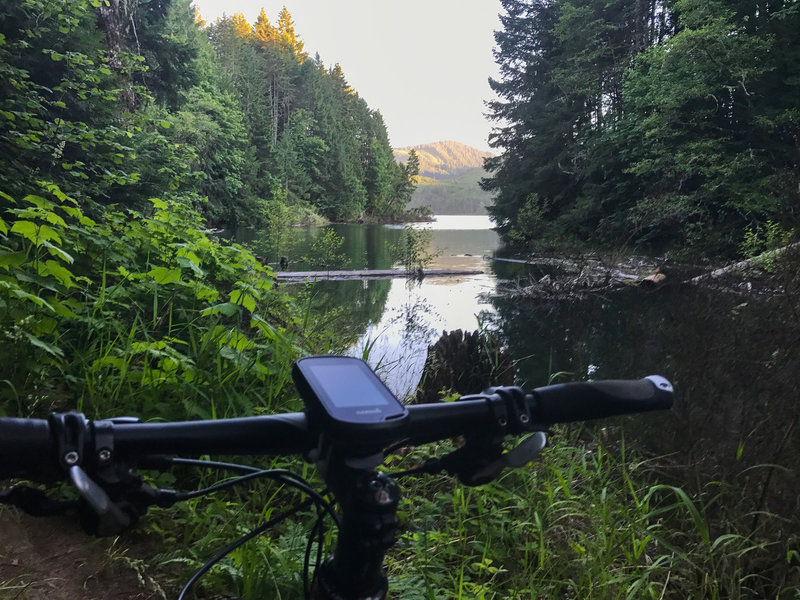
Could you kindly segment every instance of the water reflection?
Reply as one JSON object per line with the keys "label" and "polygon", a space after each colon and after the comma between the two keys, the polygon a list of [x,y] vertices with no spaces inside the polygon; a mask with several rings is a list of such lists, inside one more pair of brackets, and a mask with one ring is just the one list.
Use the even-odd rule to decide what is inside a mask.
{"label": "water reflection", "polygon": [[[800,476],[795,464],[800,453],[800,301],[799,276],[780,283],[784,292],[774,296],[740,295],[703,286],[675,285],[650,292],[637,288],[565,301],[524,300],[498,291],[498,285],[544,275],[545,269],[483,258],[499,251],[497,235],[486,229],[441,229],[448,223],[430,225],[438,254],[433,267],[447,269],[481,269],[483,275],[409,282],[405,280],[321,282],[313,286],[313,309],[338,315],[332,325],[354,354],[368,353],[394,391],[401,395],[415,386],[421,374],[427,346],[444,330],[476,329],[479,317],[497,333],[518,363],[518,381],[529,387],[546,384],[551,374],[565,371],[567,379],[637,378],[657,372],[675,383],[678,397],[672,412],[637,416],[622,428],[630,446],[664,457],[660,462],[675,483],[708,499],[712,530],[734,520],[741,532],[774,542],[774,561],[764,569],[786,564],[787,551],[800,545]],[[381,226],[334,226],[344,239],[349,269],[391,267],[390,246],[398,241],[401,229]],[[282,241],[290,256],[301,255],[322,230],[298,230],[292,242]],[[712,531],[712,539],[724,530]]]}
{"label": "water reflection", "polygon": [[[654,373],[665,375],[676,384],[677,398],[673,411],[636,417],[636,427],[625,427],[625,437],[635,446],[665,457],[675,468],[669,472],[678,484],[696,493],[719,494],[711,505],[712,514],[735,515],[743,532],[774,536],[799,536],[800,480],[796,463],[800,450],[798,391],[800,387],[800,305],[797,294],[788,291],[776,297],[743,296],[702,286],[679,285],[648,293],[638,289],[618,291],[608,296],[561,302],[520,301],[506,296],[495,296],[493,326],[520,362],[520,378],[531,386],[546,384],[549,374],[560,371],[571,373],[569,378],[584,379],[592,369],[594,379],[636,377]],[[768,521],[771,528],[780,523],[782,531],[761,531]],[[783,521],[763,518],[767,514],[780,515]]]}
{"label": "water reflection", "polygon": [[[439,216],[436,221],[415,226],[431,230],[431,252],[434,256],[430,269],[483,271],[481,275],[424,279],[420,282],[403,279],[375,281],[321,281],[308,286],[282,284],[290,293],[298,296],[315,315],[325,315],[319,327],[336,331],[336,344],[350,347],[350,352],[356,355],[369,354],[370,364],[377,365],[389,387],[401,396],[413,390],[421,377],[427,348],[444,330],[462,329],[473,330],[478,326],[478,317],[482,312],[494,310],[488,298],[497,286],[489,258],[498,246],[498,238],[487,216]],[[338,253],[345,255],[341,269],[387,269],[393,267],[392,248],[402,237],[402,226],[337,224],[326,227],[293,228],[276,236],[262,232],[241,232],[236,236],[269,262],[277,263],[281,256],[287,256],[292,271],[312,268],[299,260],[311,254],[314,242],[328,230],[334,231],[343,241]]]}

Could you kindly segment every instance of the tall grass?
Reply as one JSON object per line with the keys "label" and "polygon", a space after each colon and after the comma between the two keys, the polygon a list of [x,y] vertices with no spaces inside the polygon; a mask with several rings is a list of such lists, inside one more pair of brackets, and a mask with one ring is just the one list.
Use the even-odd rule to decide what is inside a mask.
{"label": "tall grass", "polygon": [[[0,360],[6,366],[0,385],[0,414],[40,415],[54,409],[78,408],[97,418],[130,413],[150,419],[218,418],[298,408],[290,377],[291,362],[303,352],[329,346],[334,335],[320,330],[310,315],[273,287],[272,272],[241,247],[216,241],[199,229],[197,215],[180,203],[155,200],[149,214],[107,211],[93,220],[56,187],[45,185],[41,194],[18,199],[2,196],[7,206],[0,219]],[[722,507],[736,490],[711,482],[697,495],[655,476],[660,463],[630,454],[623,445],[573,444],[570,429],[561,429],[536,465],[508,472],[491,484],[470,489],[445,476],[403,481],[402,537],[388,558],[393,598],[498,598],[699,599],[800,598],[800,544],[797,538],[777,539],[764,532],[781,532],[782,522],[760,511],[743,524],[727,517]],[[297,499],[267,482],[151,514],[145,521],[150,535],[161,541],[164,551],[150,563],[172,589],[221,547]],[[246,598],[300,598],[302,555],[308,529],[299,518],[238,549],[207,577],[204,588],[234,590]],[[210,475],[189,476],[179,473],[155,476],[155,485],[202,486]],[[298,461],[287,465],[313,477],[312,467]],[[774,559],[779,544],[785,561],[776,566]],[[402,459],[409,462],[422,454],[416,450]]]}
{"label": "tall grass", "polygon": [[528,468],[505,472],[497,481],[479,488],[467,488],[447,478],[418,482],[405,488],[405,529],[398,551],[392,555],[391,567],[395,598],[500,598],[695,599],[797,598],[797,570],[792,581],[774,582],[757,567],[772,555],[769,541],[757,541],[729,522],[724,529],[710,524],[706,497],[692,498],[680,487],[654,482],[654,464],[626,454],[623,446],[614,451],[599,444],[574,445],[563,432],[543,454],[541,460]]}

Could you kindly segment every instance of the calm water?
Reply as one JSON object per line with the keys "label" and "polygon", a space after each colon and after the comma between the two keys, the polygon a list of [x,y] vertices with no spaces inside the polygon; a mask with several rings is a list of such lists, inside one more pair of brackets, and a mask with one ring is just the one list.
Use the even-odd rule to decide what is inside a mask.
{"label": "calm water", "polygon": [[[338,311],[334,321],[336,330],[352,344],[351,353],[359,356],[368,351],[370,364],[376,365],[389,386],[401,396],[415,388],[421,376],[427,348],[444,330],[477,329],[479,314],[495,312],[490,297],[497,287],[497,276],[492,267],[491,259],[500,244],[487,216],[449,216],[438,216],[434,222],[413,224],[413,228],[430,230],[433,259],[428,269],[482,271],[480,275],[428,278],[420,282],[405,279],[358,281],[324,281],[313,284],[310,300],[316,309]],[[345,269],[385,269],[393,267],[391,247],[400,241],[404,228],[390,225],[332,225],[327,228],[305,228],[290,232],[280,247],[271,246],[254,235],[248,242],[259,254],[274,262],[281,256],[289,257],[291,270],[314,268],[303,257],[314,257],[313,244],[330,228],[344,241],[339,251],[344,257],[336,264]]]}
{"label": "calm water", "polygon": [[[671,412],[632,417],[622,429],[630,446],[659,456],[665,477],[708,500],[708,515],[737,515],[740,532],[775,539],[774,564],[785,563],[787,550],[800,548],[800,475],[796,464],[800,449],[800,274],[786,275],[777,294],[746,294],[704,286],[680,285],[681,274],[671,274],[672,284],[651,292],[636,288],[571,300],[549,301],[516,298],[503,291],[511,281],[543,276],[528,266],[490,260],[500,244],[485,218],[444,217],[432,224],[417,225],[431,229],[433,247],[438,253],[431,268],[482,270],[480,275],[452,278],[429,278],[417,283],[404,280],[315,283],[310,291],[314,305],[338,312],[335,326],[357,355],[368,348],[370,361],[400,395],[418,383],[427,347],[445,330],[478,328],[479,319],[499,337],[517,362],[518,381],[528,387],[546,384],[551,373],[565,372],[564,379],[637,378],[657,372],[676,384],[676,404]],[[344,239],[347,268],[390,268],[390,246],[398,241],[402,231],[391,226],[333,226]],[[280,252],[294,261],[323,231],[303,230]],[[715,529],[712,538],[725,532]]]}

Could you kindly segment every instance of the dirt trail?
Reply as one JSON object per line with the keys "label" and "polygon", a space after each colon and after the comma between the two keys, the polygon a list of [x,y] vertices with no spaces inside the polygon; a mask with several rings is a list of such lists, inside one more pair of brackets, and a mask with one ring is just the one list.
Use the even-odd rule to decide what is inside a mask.
{"label": "dirt trail", "polygon": [[127,546],[112,538],[99,539],[86,536],[74,521],[64,517],[33,518],[14,509],[2,508],[0,512],[0,600],[149,600],[163,597],[153,581],[148,581],[146,566],[142,560],[133,557]]}

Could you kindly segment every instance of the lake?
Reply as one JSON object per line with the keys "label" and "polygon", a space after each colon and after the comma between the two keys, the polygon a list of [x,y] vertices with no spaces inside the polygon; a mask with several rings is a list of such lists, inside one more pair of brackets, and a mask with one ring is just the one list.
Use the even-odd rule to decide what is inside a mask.
{"label": "lake", "polygon": [[[338,341],[347,340],[354,355],[365,355],[399,396],[417,386],[428,346],[445,330],[475,330],[480,323],[497,337],[515,360],[517,381],[528,388],[546,384],[553,374],[562,373],[557,381],[610,378],[637,378],[651,374],[663,374],[677,386],[674,410],[617,420],[611,424],[631,447],[659,458],[657,464],[664,476],[701,498],[709,515],[738,515],[742,533],[787,540],[775,547],[775,565],[785,558],[787,549],[800,543],[800,477],[796,464],[800,451],[800,275],[792,271],[775,283],[769,293],[748,292],[746,288],[680,284],[685,277],[680,271],[669,272],[668,285],[652,290],[634,288],[561,299],[538,299],[515,296],[507,291],[543,276],[546,271],[532,266],[493,260],[503,249],[487,218],[447,216],[415,227],[429,229],[435,257],[429,268],[482,270],[480,275],[422,280],[328,281],[297,287],[313,310],[328,310]],[[399,242],[403,228],[378,225],[332,225],[341,238],[344,269],[391,268],[391,246]],[[328,228],[294,230],[291,237],[273,248],[253,237],[250,245],[263,256],[288,256],[294,271]]]}
{"label": "lake", "polygon": [[[497,286],[497,275],[491,261],[501,243],[498,236],[492,229],[488,216],[437,216],[434,222],[413,224],[412,228],[429,231],[433,258],[427,269],[483,271],[480,275],[426,278],[421,281],[402,279],[359,281],[322,281],[315,284],[310,301],[317,310],[334,310],[343,313],[336,317],[335,328],[348,338],[354,340],[350,352],[354,355],[368,354],[370,363],[376,366],[389,386],[401,397],[414,389],[420,379],[428,345],[435,341],[443,330],[473,330],[478,328],[480,314],[495,312],[490,299]],[[259,245],[258,236],[251,234],[249,244],[261,255],[275,261],[277,256],[287,256],[291,262],[290,270],[309,270],[312,266],[299,260],[313,253],[313,244],[329,229],[341,237],[339,269],[389,269],[395,264],[390,248],[399,242],[403,233],[403,226],[335,224],[327,227],[299,229],[286,238],[280,248]]]}

